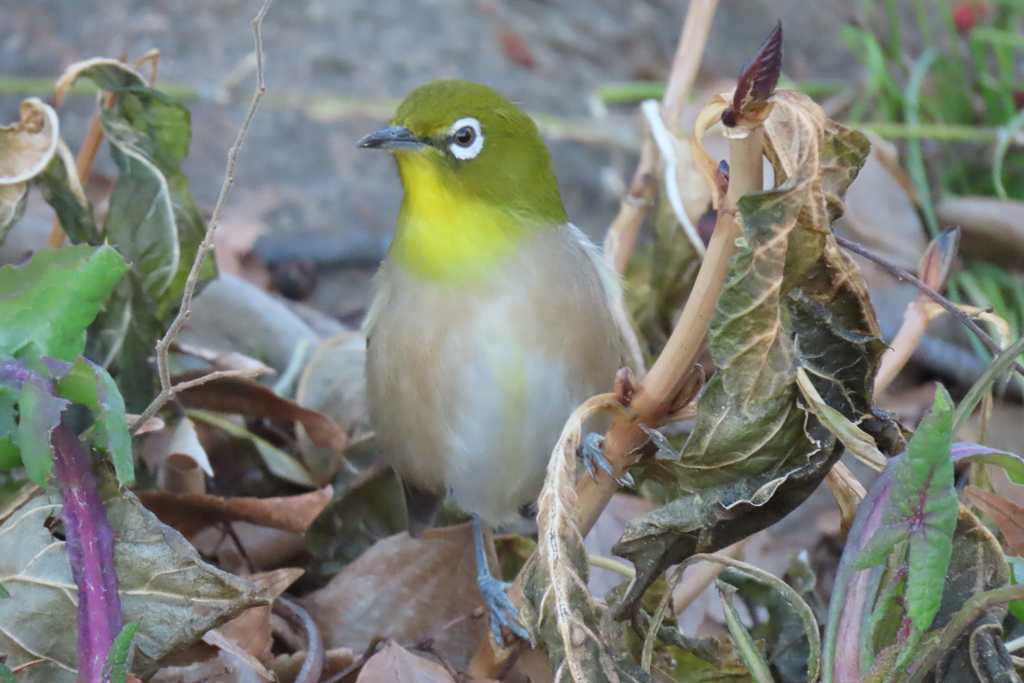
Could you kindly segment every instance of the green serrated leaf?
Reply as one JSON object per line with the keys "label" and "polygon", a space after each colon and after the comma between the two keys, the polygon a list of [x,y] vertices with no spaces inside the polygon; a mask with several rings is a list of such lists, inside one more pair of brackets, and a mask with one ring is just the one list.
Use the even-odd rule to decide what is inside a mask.
{"label": "green serrated leaf", "polygon": [[5,663],[0,663],[0,683],[19,683],[17,679],[9,667]]}
{"label": "green serrated leaf", "polygon": [[94,444],[96,448],[107,453],[112,460],[118,480],[121,485],[131,485],[134,481],[134,464],[124,402],[116,384],[108,371],[79,356],[75,361],[70,371],[57,379],[56,386],[58,394],[72,402],[89,407],[93,413],[95,421],[94,432]]}
{"label": "green serrated leaf", "polygon": [[50,440],[51,431],[60,423],[62,411],[68,406],[68,401],[50,394],[47,388],[34,379],[29,379],[24,383],[19,403],[20,414],[17,435],[17,440],[23,462],[29,477],[39,485],[45,485],[47,477],[52,467],[52,446]]}
{"label": "green serrated leaf", "polygon": [[125,683],[128,671],[128,662],[132,649],[134,636],[141,622],[134,622],[124,626],[112,645],[103,669],[102,683]]}
{"label": "green serrated leaf", "polygon": [[44,355],[69,362],[84,351],[86,337],[85,330],[96,316],[101,305],[128,267],[121,256],[110,246],[94,247],[80,245],[65,247],[58,251],[47,248],[37,251],[24,266],[0,268],[0,318],[4,323],[0,328],[0,355]]}
{"label": "green serrated leaf", "polygon": [[883,511],[880,525],[857,559],[856,568],[863,569],[878,563],[903,540],[908,540],[907,614],[921,632],[927,630],[939,609],[947,571],[952,555],[952,541],[957,522],[958,501],[954,487],[954,473],[950,453],[952,443],[953,403],[945,389],[939,385],[932,411],[924,417],[909,443],[907,453],[896,461],[891,491]]}

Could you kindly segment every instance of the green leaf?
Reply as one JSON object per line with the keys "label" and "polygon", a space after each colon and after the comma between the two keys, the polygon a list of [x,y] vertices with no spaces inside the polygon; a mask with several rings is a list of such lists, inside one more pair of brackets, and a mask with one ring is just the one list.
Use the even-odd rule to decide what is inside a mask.
{"label": "green leaf", "polygon": [[76,171],[73,167],[69,173],[69,164],[73,164],[73,159],[67,160],[60,154],[54,156],[45,170],[34,178],[34,182],[39,188],[44,199],[55,211],[63,229],[72,243],[98,246],[102,244],[103,240],[97,228],[92,206],[79,184]]}
{"label": "green leaf", "polygon": [[0,662],[0,683],[19,683],[15,676],[8,666],[4,663]]}
{"label": "green leaf", "polygon": [[10,594],[5,587],[1,584],[0,585],[0,599],[7,598],[11,597]]}
{"label": "green leaf", "polygon": [[14,442],[17,433],[16,407],[20,392],[16,386],[10,381],[0,380],[0,469],[10,469],[22,465],[20,451]]}
{"label": "green leaf", "polygon": [[[188,110],[155,90],[137,88],[119,93],[117,107],[103,113],[101,121],[112,146],[112,155],[121,172],[111,197],[105,230],[118,247],[131,261],[143,289],[158,305],[159,315],[165,314],[180,296],[199,245],[205,234],[205,224],[189,193],[186,178],[179,168],[190,143],[190,120]],[[212,260],[205,263],[200,279],[205,282],[216,274]]]}
{"label": "green leaf", "polygon": [[723,607],[728,628],[735,644],[752,678],[758,683],[774,683],[770,668],[761,651],[757,646],[753,638],[742,623],[733,603],[733,598],[737,589],[733,586],[722,581],[716,581],[716,587]]}
{"label": "green leaf", "polygon": [[[1024,584],[1024,558],[1012,556],[1008,556],[1007,559],[1011,572],[1012,584]],[[1024,600],[1016,600],[1008,603],[1008,609],[1011,614],[1020,621],[1024,621]]]}
{"label": "green leaf", "polygon": [[17,441],[27,474],[39,485],[45,485],[47,477],[52,467],[52,448],[50,437],[52,430],[59,425],[62,413],[68,404],[67,400],[53,396],[47,388],[34,379],[25,380],[19,403],[20,415],[17,433]]}
{"label": "green leaf", "polygon": [[895,468],[891,488],[878,529],[862,550],[856,562],[856,569],[865,569],[883,561],[899,542],[907,539],[909,570],[907,584],[908,615],[918,629],[926,631],[937,613],[942,599],[942,590],[952,555],[952,541],[957,522],[958,501],[954,487],[954,473],[950,453],[952,442],[953,404],[946,390],[941,385],[937,388],[933,410],[924,417],[909,443],[907,453],[892,464]]}
{"label": "green leaf", "polygon": [[13,356],[42,355],[68,361],[83,353],[86,339],[86,329],[96,316],[101,305],[128,267],[120,255],[110,246],[94,247],[82,245],[66,247],[58,251],[47,248],[37,251],[24,266],[0,268],[0,318],[4,323],[0,328],[0,354]]}
{"label": "green leaf", "polygon": [[67,373],[57,377],[56,384],[58,394],[72,402],[86,406],[91,409],[95,420],[94,433],[94,444],[96,448],[107,453],[112,460],[118,480],[121,485],[129,485],[134,482],[134,464],[124,402],[115,382],[107,370],[79,356]]}
{"label": "green leaf", "polygon": [[140,622],[134,622],[124,626],[112,645],[103,669],[103,683],[125,683],[127,677],[129,656],[132,651],[133,640]]}

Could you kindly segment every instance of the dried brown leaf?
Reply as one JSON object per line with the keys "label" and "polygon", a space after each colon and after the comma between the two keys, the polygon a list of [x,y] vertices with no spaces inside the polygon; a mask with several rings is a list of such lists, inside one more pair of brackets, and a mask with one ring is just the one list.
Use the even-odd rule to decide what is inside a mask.
{"label": "dried brown leaf", "polygon": [[[266,668],[274,658],[271,651],[273,642],[271,624],[272,607],[268,605],[251,608],[234,619],[215,629],[204,634],[203,641],[215,647],[226,650],[242,659],[251,660],[250,666],[268,681],[272,678]],[[303,570],[296,568],[285,568],[246,577],[253,584],[268,591],[272,599],[276,599],[296,580],[303,574]]]}
{"label": "dried brown leaf", "polygon": [[20,122],[0,127],[0,185],[11,185],[24,183],[42,172],[56,153],[59,139],[59,122],[56,112],[48,105],[36,98],[28,98],[20,104]]}
{"label": "dried brown leaf", "polygon": [[[348,437],[338,425],[321,413],[282,396],[255,381],[239,377],[222,377],[185,390],[177,394],[178,399],[187,407],[224,413],[231,413],[280,420],[294,420],[301,423],[315,444],[343,452],[349,443]],[[190,378],[177,377],[177,381]]]}
{"label": "dried brown leaf", "polygon": [[226,499],[212,494],[185,494],[156,491],[139,491],[138,495],[143,504],[166,524],[173,527],[189,538],[207,527],[221,523],[243,521],[258,525],[295,533],[304,533],[333,497],[333,488],[328,486],[319,490],[294,496],[267,498],[242,497]]}
{"label": "dried brown leaf", "polygon": [[[347,647],[361,652],[377,635],[410,644],[432,635],[452,620],[469,614],[485,605],[476,586],[476,568],[471,525],[463,525],[426,531],[422,538],[414,539],[404,532],[378,542],[336,576],[330,583],[299,601],[319,627],[326,647]],[[486,629],[482,619],[468,619],[444,631],[436,640],[436,646],[459,670],[467,664]]]}
{"label": "dried brown leaf", "polygon": [[992,492],[973,486],[966,486],[965,495],[970,502],[990,516],[999,528],[1003,535],[1003,545],[1008,554],[1024,558],[1024,508],[1019,506]]}
{"label": "dried brown leaf", "polygon": [[357,679],[357,683],[455,683],[450,675],[441,665],[409,652],[393,641],[389,641],[382,650],[371,657],[363,667]]}

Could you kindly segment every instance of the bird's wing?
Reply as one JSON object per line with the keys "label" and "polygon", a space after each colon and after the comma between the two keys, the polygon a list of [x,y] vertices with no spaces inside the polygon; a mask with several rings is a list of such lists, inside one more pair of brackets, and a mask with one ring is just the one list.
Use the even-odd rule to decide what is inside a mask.
{"label": "bird's wing", "polygon": [[644,372],[643,356],[631,328],[631,321],[625,305],[622,278],[605,259],[602,249],[571,222],[567,226],[571,234],[578,240],[597,271],[605,294],[608,307],[620,332],[623,362],[628,365],[641,377]]}

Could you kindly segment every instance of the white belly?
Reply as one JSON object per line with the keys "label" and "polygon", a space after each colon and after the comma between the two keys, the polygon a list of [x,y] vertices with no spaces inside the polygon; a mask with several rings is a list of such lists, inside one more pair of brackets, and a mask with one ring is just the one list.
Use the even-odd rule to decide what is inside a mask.
{"label": "white belly", "polygon": [[370,412],[380,449],[404,480],[436,494],[447,494],[455,504],[495,527],[518,519],[521,507],[534,501],[542,485],[550,455],[567,418],[579,404],[599,392],[610,391],[622,357],[620,339],[607,306],[607,292],[591,253],[582,246],[573,231],[556,231],[524,248],[522,254],[471,286],[440,285],[419,281],[393,263],[385,262],[375,285],[378,291],[368,319],[367,387]]}

